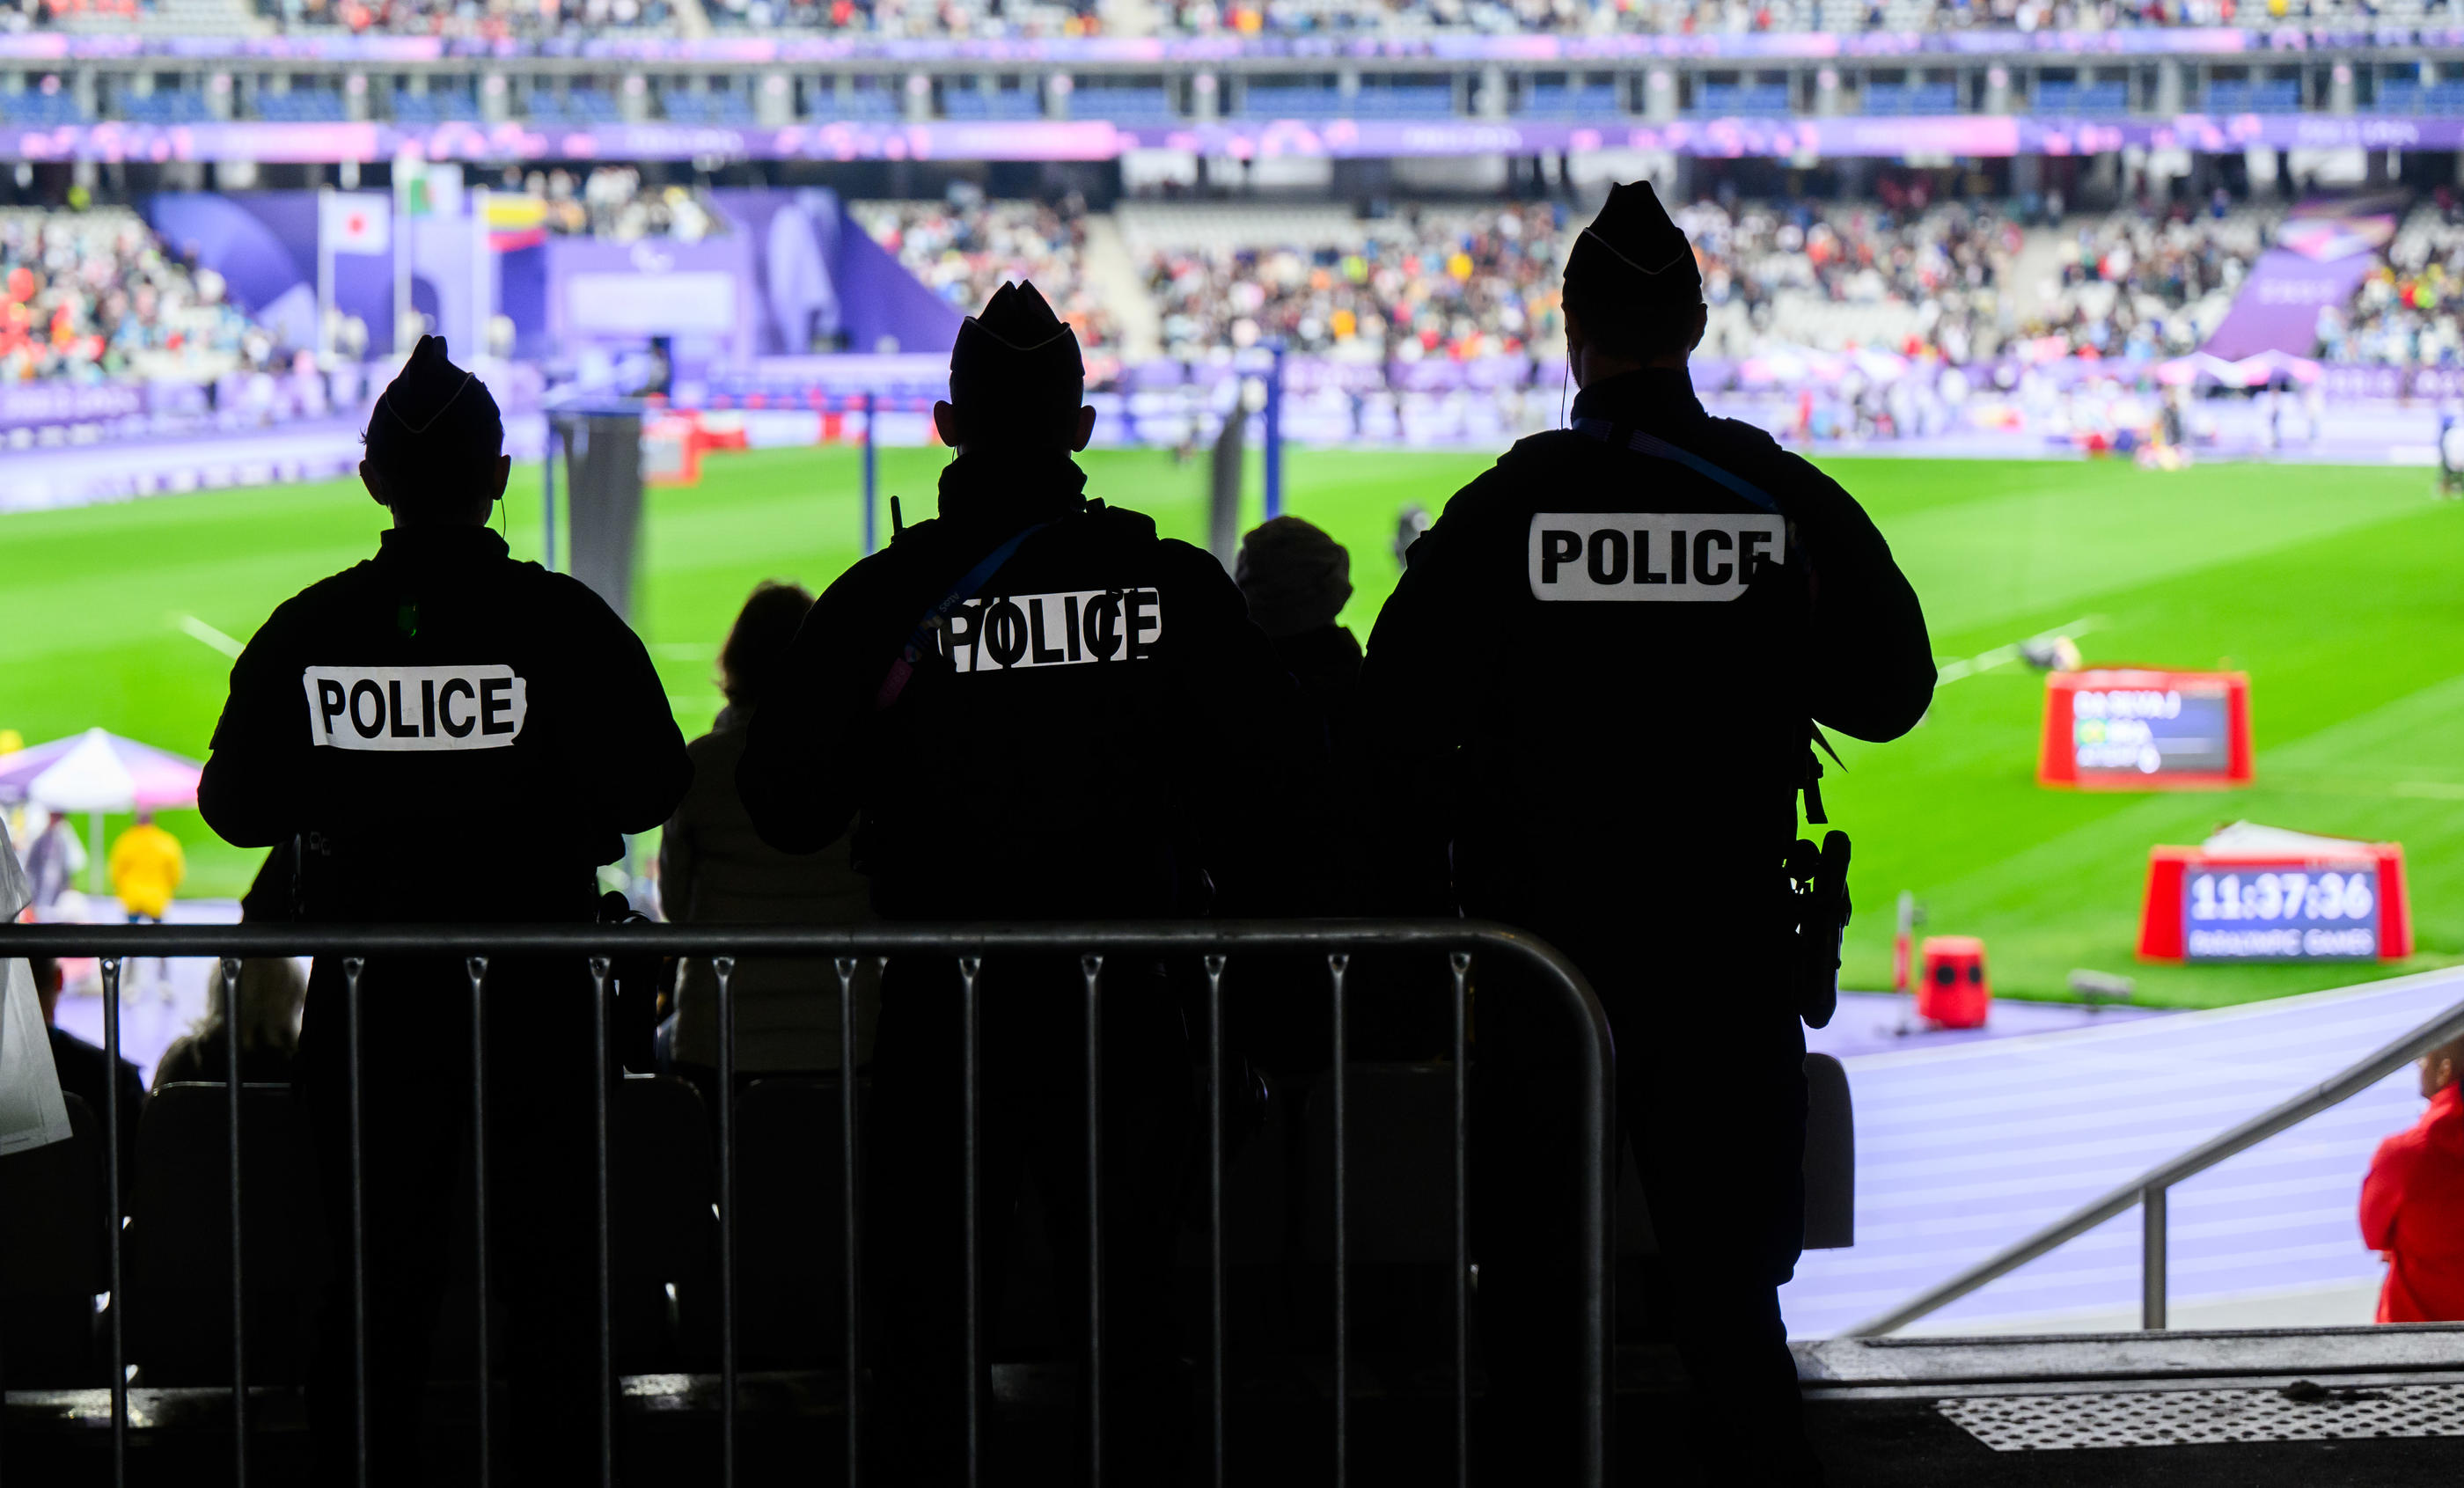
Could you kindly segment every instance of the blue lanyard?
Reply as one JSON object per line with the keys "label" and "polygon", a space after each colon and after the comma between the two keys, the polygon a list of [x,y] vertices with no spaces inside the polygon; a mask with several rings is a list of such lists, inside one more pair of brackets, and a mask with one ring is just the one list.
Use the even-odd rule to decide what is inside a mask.
{"label": "blue lanyard", "polygon": [[976,596],[1030,536],[1051,525],[1049,521],[1033,524],[1013,536],[965,573],[947,595],[921,618],[887,673],[875,699],[875,711],[885,711],[895,703],[925,653],[937,649],[932,635],[949,616]]}
{"label": "blue lanyard", "polygon": [[[1632,432],[1625,446],[1634,451],[1684,466],[1771,514],[1784,515],[1780,503],[1758,486],[1699,456],[1638,428]],[[1578,418],[1572,425],[1575,430],[1603,443],[1614,443],[1616,426],[1602,418]]]}

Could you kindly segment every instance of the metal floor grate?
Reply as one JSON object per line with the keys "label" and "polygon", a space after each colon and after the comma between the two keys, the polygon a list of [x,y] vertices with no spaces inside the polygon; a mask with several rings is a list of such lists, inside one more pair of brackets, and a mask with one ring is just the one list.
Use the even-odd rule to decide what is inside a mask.
{"label": "metal floor grate", "polygon": [[1942,1413],[1997,1452],[2358,1438],[2464,1436],[2464,1384],[2337,1388],[2299,1381],[2289,1387],[2073,1394],[1962,1397],[1939,1402]]}

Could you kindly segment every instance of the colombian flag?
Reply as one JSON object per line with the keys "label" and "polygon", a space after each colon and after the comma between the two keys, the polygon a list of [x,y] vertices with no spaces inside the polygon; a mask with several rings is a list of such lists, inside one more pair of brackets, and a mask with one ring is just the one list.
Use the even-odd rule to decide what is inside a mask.
{"label": "colombian flag", "polygon": [[491,193],[486,200],[486,222],[490,248],[496,252],[508,252],[541,245],[546,237],[546,202],[539,196]]}

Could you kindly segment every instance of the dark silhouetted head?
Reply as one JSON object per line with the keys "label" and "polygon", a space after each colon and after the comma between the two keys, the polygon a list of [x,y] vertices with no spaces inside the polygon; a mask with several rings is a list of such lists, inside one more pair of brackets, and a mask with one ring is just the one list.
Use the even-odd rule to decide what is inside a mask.
{"label": "dark silhouetted head", "polygon": [[1030,282],[1003,283],[979,314],[963,321],[952,353],[949,402],[935,408],[945,440],[955,446],[1066,451],[1084,448],[1093,415],[1084,407],[1085,369],[1075,336]]}
{"label": "dark silhouetted head", "polygon": [[1244,536],[1235,563],[1234,580],[1247,600],[1250,618],[1271,639],[1280,640],[1331,625],[1352,594],[1348,551],[1319,528],[1296,516],[1285,515],[1270,519]]}
{"label": "dark silhouetted head", "polygon": [[1702,275],[1689,242],[1662,207],[1648,181],[1615,186],[1598,214],[1571,249],[1563,274],[1565,310],[1585,343],[1612,357],[1641,361],[1688,351],[1699,338],[1704,305]]}
{"label": "dark silhouetted head", "polygon": [[720,689],[732,705],[748,708],[758,704],[781,667],[794,636],[813,603],[813,596],[801,586],[787,582],[771,580],[757,585],[737,616],[718,657]]}
{"label": "dark silhouetted head", "polygon": [[372,496],[394,511],[398,523],[482,521],[504,486],[503,425],[497,405],[483,382],[450,361],[443,337],[423,336],[404,368],[380,397],[363,435],[366,455],[361,470]]}

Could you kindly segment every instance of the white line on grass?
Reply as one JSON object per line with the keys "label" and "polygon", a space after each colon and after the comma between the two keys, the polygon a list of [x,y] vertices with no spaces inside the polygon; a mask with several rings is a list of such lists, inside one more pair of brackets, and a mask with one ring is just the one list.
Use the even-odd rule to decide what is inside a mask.
{"label": "white line on grass", "polygon": [[190,636],[229,658],[237,659],[244,651],[244,644],[195,616],[183,614],[174,617],[174,624]]}
{"label": "white line on grass", "polygon": [[1937,688],[2008,664],[2018,659],[2026,646],[2065,638],[2075,639],[2089,633],[2101,625],[2102,617],[2090,616],[2015,643],[1993,648],[1973,658],[1946,660],[1938,664]]}

